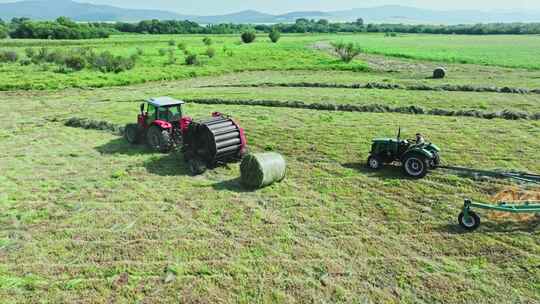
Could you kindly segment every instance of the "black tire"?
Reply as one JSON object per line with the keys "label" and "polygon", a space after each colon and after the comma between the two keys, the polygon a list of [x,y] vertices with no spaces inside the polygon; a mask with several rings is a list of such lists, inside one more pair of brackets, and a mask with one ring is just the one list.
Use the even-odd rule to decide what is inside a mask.
{"label": "black tire", "polygon": [[377,156],[373,155],[372,155],[368,157],[367,163],[367,167],[372,170],[380,170],[383,166],[383,164],[381,158]]}
{"label": "black tire", "polygon": [[125,139],[131,144],[139,144],[141,141],[141,133],[137,124],[127,124],[125,128],[124,135]]}
{"label": "black tire", "polygon": [[464,211],[460,213],[458,219],[459,225],[464,229],[468,231],[473,231],[477,229],[480,226],[481,222],[480,218],[475,212],[471,211],[468,212],[469,216],[466,220],[465,217]]}
{"label": "black tire", "polygon": [[404,173],[408,176],[412,178],[419,179],[424,178],[427,174],[430,167],[429,162],[425,156],[418,153],[412,153],[414,154],[407,155],[402,162],[402,166]]}
{"label": "black tire", "polygon": [[192,175],[200,175],[204,173],[207,169],[206,165],[203,161],[198,158],[192,158],[187,161],[188,167]]}
{"label": "black tire", "polygon": [[172,144],[170,134],[167,130],[163,130],[157,126],[151,126],[147,132],[146,140],[148,145],[152,150],[157,151],[163,153],[169,153],[172,148]]}

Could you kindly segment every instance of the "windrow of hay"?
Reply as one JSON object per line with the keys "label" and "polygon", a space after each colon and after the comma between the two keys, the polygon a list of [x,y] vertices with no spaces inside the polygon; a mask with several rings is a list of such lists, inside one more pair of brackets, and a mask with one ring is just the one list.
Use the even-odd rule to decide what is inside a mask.
{"label": "windrow of hay", "polygon": [[[515,204],[530,202],[540,202],[540,188],[529,190],[522,189],[513,187],[510,187],[503,190],[492,197],[492,202],[495,203],[505,202]],[[489,212],[489,217],[493,219],[515,219],[521,221],[527,221],[535,218],[535,214],[516,214],[501,212]]]}
{"label": "windrow of hay", "polygon": [[124,131],[124,127],[109,122],[92,120],[84,118],[72,117],[67,120],[64,125],[71,127],[98,130],[109,131],[115,134],[123,135]]}
{"label": "windrow of hay", "polygon": [[540,89],[531,89],[507,87],[480,87],[468,85],[454,85],[448,84],[436,86],[430,86],[425,84],[409,85],[404,85],[388,83],[371,82],[363,84],[348,84],[326,83],[319,83],[299,82],[297,83],[268,83],[248,84],[226,85],[216,85],[204,86],[209,88],[216,87],[287,87],[318,88],[329,88],[352,89],[383,89],[396,90],[431,91],[471,92],[505,93],[514,94],[540,94]]}
{"label": "windrow of hay", "polygon": [[518,111],[504,110],[496,112],[487,112],[475,110],[464,110],[426,109],[416,106],[391,107],[387,105],[380,104],[358,105],[349,104],[319,103],[305,103],[301,101],[254,100],[236,100],[214,99],[185,99],[186,102],[202,104],[213,104],[236,105],[257,106],[280,107],[333,111],[356,112],[386,113],[421,114],[426,115],[447,116],[470,117],[489,119],[494,119],[496,118],[510,120],[540,120],[540,113],[532,114]]}

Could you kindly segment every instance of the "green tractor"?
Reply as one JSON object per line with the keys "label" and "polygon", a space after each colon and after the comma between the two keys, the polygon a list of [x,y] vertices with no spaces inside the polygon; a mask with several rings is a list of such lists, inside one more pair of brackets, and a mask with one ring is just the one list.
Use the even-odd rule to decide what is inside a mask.
{"label": "green tractor", "polygon": [[386,164],[391,164],[397,162],[401,164],[403,171],[407,176],[418,179],[425,177],[430,170],[437,168],[440,164],[440,149],[435,145],[425,141],[421,135],[417,133],[417,138],[413,140],[401,140],[401,130],[400,128],[396,139],[390,138],[373,139],[370,155],[367,161],[367,166],[373,170],[379,170]]}

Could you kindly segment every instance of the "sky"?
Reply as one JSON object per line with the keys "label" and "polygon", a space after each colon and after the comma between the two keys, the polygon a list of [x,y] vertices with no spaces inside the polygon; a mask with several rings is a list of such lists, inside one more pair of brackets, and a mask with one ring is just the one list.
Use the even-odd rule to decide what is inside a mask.
{"label": "sky", "polygon": [[[183,14],[190,14],[205,15],[229,13],[249,9],[253,9],[268,13],[283,13],[301,10],[320,10],[324,11],[341,10],[382,5],[402,5],[441,10],[471,9],[494,10],[540,10],[540,0],[515,0],[511,1],[505,0],[437,0],[154,0],[150,1],[146,0],[75,0],[79,2],[86,2],[98,4],[104,4],[128,8],[139,8],[169,10]],[[16,2],[16,0],[0,0],[0,2]],[[45,0],[49,2],[58,0]]]}

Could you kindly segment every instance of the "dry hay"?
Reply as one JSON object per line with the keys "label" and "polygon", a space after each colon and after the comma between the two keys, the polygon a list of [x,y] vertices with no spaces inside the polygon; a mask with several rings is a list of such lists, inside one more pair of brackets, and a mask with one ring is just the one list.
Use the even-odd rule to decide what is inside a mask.
{"label": "dry hay", "polygon": [[[526,190],[515,187],[510,187],[503,190],[492,197],[491,201],[494,203],[505,202],[515,204],[530,202],[540,202],[540,188]],[[504,212],[490,212],[488,216],[489,218],[497,220],[510,219],[521,221],[529,221],[536,218],[538,216],[532,213],[522,214],[516,214]]]}

